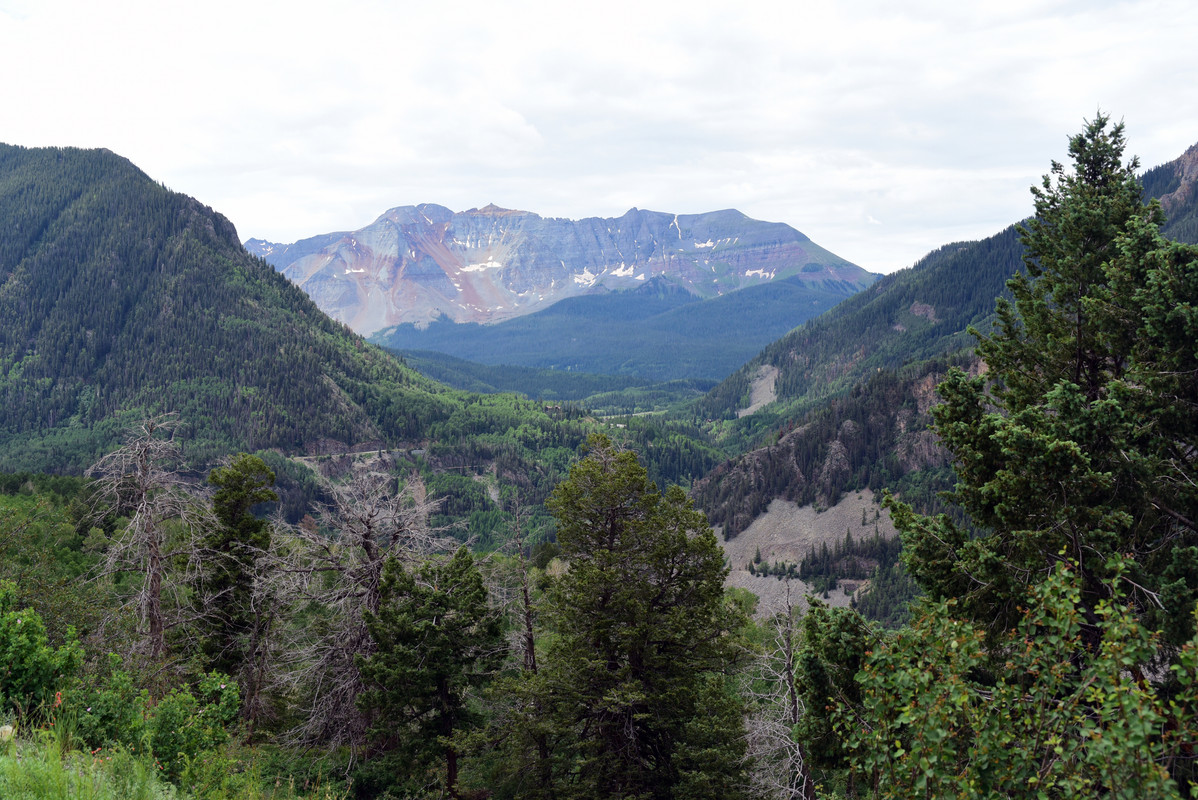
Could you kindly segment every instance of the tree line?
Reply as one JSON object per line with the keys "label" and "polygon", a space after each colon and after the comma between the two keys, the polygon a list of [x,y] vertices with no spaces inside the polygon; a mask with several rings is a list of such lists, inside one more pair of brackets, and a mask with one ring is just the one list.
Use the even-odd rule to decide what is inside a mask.
{"label": "tree line", "polygon": [[[153,757],[180,786],[215,778],[196,765],[227,747],[229,733],[293,754],[317,747],[357,797],[458,796],[481,789],[509,797],[674,796],[681,785],[693,796],[735,796],[743,776],[742,702],[734,687],[746,604],[725,597],[723,554],[702,517],[677,486],[661,491],[633,453],[596,434],[547,501],[565,569],[531,564],[526,511],[513,497],[514,551],[480,560],[435,522],[437,506],[417,472],[403,477],[362,464],[345,480],[328,486],[330,502],[295,526],[254,515],[254,509],[277,500],[273,474],[261,458],[242,453],[207,475],[210,491],[202,494],[184,469],[171,418],[146,419],[122,447],[101,458],[58,509],[26,507],[9,566],[31,558],[46,566],[42,523],[53,517],[76,557],[48,570],[68,577],[50,596],[10,566],[0,601],[3,620],[54,618],[73,627],[34,631],[33,651],[14,653],[17,675],[0,684],[7,710],[22,727],[68,723],[86,747],[132,748],[149,741]],[[0,624],[0,646],[12,649],[13,631]]]}

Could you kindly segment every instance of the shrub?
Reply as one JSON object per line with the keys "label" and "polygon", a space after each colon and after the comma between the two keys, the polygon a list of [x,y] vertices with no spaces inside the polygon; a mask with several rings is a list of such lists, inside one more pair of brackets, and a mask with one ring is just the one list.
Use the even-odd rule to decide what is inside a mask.
{"label": "shrub", "polygon": [[199,699],[187,688],[174,690],[158,703],[148,724],[149,746],[168,779],[177,782],[189,764],[201,753],[214,749],[226,741],[228,737],[227,727],[237,716],[239,705],[239,694],[237,686],[228,676],[214,672],[203,677],[198,688]]}
{"label": "shrub", "polygon": [[115,744],[136,745],[142,738],[148,701],[148,692],[136,688],[130,675],[122,669],[120,657],[109,653],[107,669],[92,686],[85,686],[73,693],[71,706],[76,716],[76,735],[92,748],[105,747]]}
{"label": "shrub", "polygon": [[38,715],[47,713],[62,701],[60,691],[79,669],[82,661],[82,649],[69,628],[67,642],[60,647],[50,647],[44,623],[40,615],[31,609],[16,609],[16,585],[10,581],[0,581],[0,699],[4,710],[13,711],[21,715]]}

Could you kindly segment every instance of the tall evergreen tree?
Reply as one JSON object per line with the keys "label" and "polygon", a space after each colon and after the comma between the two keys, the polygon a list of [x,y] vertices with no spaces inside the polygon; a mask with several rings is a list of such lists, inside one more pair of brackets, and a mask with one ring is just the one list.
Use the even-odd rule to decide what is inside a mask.
{"label": "tall evergreen tree", "polygon": [[488,605],[486,588],[468,549],[460,547],[452,558],[428,561],[415,573],[409,572],[392,556],[385,567],[378,612],[366,614],[366,626],[377,648],[369,657],[357,659],[367,688],[359,697],[359,706],[373,717],[370,732],[374,745],[399,757],[386,759],[398,782],[419,781],[425,768],[439,757],[444,763],[443,787],[450,797],[457,797],[458,751],[451,738],[474,718],[467,703],[469,690],[497,668],[503,656],[501,620]]}
{"label": "tall evergreen tree", "polygon": [[555,490],[548,504],[558,521],[558,539],[569,566],[554,588],[549,623],[553,640],[537,678],[556,735],[554,793],[559,797],[736,797],[742,784],[744,746],[741,702],[725,690],[722,673],[732,659],[732,638],[743,619],[723,598],[724,558],[709,526],[677,486],[661,494],[631,452],[618,450],[605,436],[593,435],[588,443],[589,453]]}
{"label": "tall evergreen tree", "polygon": [[1195,677],[1194,600],[1198,590],[1198,499],[1194,461],[1198,446],[1198,249],[1167,242],[1159,235],[1160,209],[1142,205],[1135,160],[1122,163],[1123,130],[1101,115],[1070,141],[1071,170],[1057,163],[1035,193],[1036,215],[1023,232],[1027,273],[1010,281],[1014,304],[999,302],[997,331],[977,346],[990,371],[975,379],[955,370],[939,389],[945,402],[934,410],[935,428],[956,460],[956,497],[973,525],[914,515],[908,505],[889,501],[903,538],[905,563],[931,596],[915,625],[873,652],[859,676],[864,699],[845,728],[857,767],[872,779],[875,796],[1176,797],[1193,776]]}
{"label": "tall evergreen tree", "polygon": [[1192,465],[1194,381],[1177,382],[1166,391],[1158,383],[1180,364],[1171,348],[1179,346],[1185,363],[1192,363],[1194,319],[1168,318],[1165,303],[1191,304],[1195,296],[1174,296],[1165,291],[1192,291],[1196,259],[1193,249],[1171,246],[1168,269],[1163,269],[1156,230],[1162,216],[1157,204],[1142,205],[1135,160],[1123,163],[1124,129],[1101,114],[1070,141],[1071,170],[1057,162],[1034,193],[1036,214],[1023,231],[1027,274],[1012,278],[1013,304],[999,300],[997,329],[976,348],[990,369],[985,376],[972,378],[955,369],[939,388],[945,402],[934,410],[935,430],[955,458],[958,481],[955,498],[972,519],[973,530],[946,517],[920,518],[902,503],[892,505],[893,518],[903,534],[907,567],[931,596],[959,598],[959,611],[999,632],[1017,622],[1028,587],[1044,580],[1061,561],[1077,565],[1088,630],[1096,630],[1095,607],[1110,595],[1111,559],[1120,553],[1132,557],[1124,578],[1138,607],[1179,621],[1193,606],[1192,583],[1162,595],[1163,578],[1169,565],[1185,584],[1195,576],[1194,492],[1163,492],[1162,481],[1172,453]]}
{"label": "tall evergreen tree", "polygon": [[212,498],[213,512],[219,523],[205,535],[204,545],[210,554],[201,579],[201,593],[207,602],[210,624],[202,645],[209,669],[232,675],[239,675],[249,644],[246,639],[252,627],[251,599],[256,561],[270,548],[270,528],[267,520],[255,517],[252,510],[255,505],[278,501],[278,496],[272,488],[276,476],[259,457],[240,452],[224,466],[211,470],[208,482],[217,488]]}

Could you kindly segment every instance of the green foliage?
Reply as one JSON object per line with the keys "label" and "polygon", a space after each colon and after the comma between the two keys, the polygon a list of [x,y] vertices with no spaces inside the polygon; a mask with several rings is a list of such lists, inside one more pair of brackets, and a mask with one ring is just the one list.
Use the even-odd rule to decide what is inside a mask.
{"label": "green foliage", "polygon": [[[558,519],[558,540],[570,568],[555,582],[547,622],[552,640],[534,684],[546,731],[552,731],[553,788],[558,797],[687,797],[691,789],[702,794],[695,772],[703,772],[709,785],[734,796],[741,781],[743,743],[737,699],[725,696],[715,704],[709,699],[722,685],[717,678],[733,657],[734,633],[743,623],[742,611],[724,599],[724,558],[708,525],[676,486],[659,493],[631,452],[618,450],[605,437],[593,436],[588,443],[588,454],[553,493],[548,505]],[[702,724],[709,708],[725,720],[716,726]]]}
{"label": "green foliage", "polygon": [[53,475],[23,471],[14,473],[0,473],[0,494],[9,495],[25,495],[36,494],[47,495],[55,498],[56,504],[73,499],[80,494],[85,485],[83,479],[73,476]]}
{"label": "green foliage", "polygon": [[853,609],[831,607],[813,598],[802,619],[795,678],[799,701],[804,712],[791,734],[804,744],[810,762],[808,769],[839,770],[847,766],[846,753],[842,738],[835,729],[836,709],[841,706],[856,707],[861,704],[861,691],[857,679],[857,675],[877,637],[867,621]]}
{"label": "green foliage", "polygon": [[907,623],[910,618],[910,604],[922,594],[919,588],[908,572],[900,559],[892,563],[878,565],[871,574],[868,590],[854,599],[852,606],[866,618],[880,624],[883,628],[893,629]]}
{"label": "green foliage", "polygon": [[1162,240],[1158,206],[1143,206],[1134,161],[1123,164],[1123,129],[1101,115],[1070,141],[1071,170],[1056,162],[1035,194],[1037,213],[1023,232],[1027,273],[1009,281],[1012,301],[999,300],[995,333],[979,342],[978,353],[990,369],[983,379],[954,369],[938,389],[945,401],[934,409],[935,429],[954,457],[958,483],[952,498],[969,517],[917,516],[909,505],[889,499],[893,520],[904,536],[904,563],[933,599],[915,625],[876,650],[860,677],[864,700],[847,712],[843,732],[876,796],[1176,797],[1192,773],[1190,749],[1195,738],[1194,601],[1198,593],[1198,498],[1194,478],[1198,399],[1192,301],[1198,294],[1198,250]]}
{"label": "green foliage", "polygon": [[948,517],[919,517],[903,504],[892,505],[892,517],[904,536],[906,565],[914,577],[935,598],[959,598],[959,612],[1001,631],[1014,623],[1027,586],[1042,580],[1062,557],[1079,564],[1084,604],[1091,609],[1104,598],[1109,559],[1119,553],[1130,555],[1129,579],[1142,588],[1132,598],[1137,607],[1182,639],[1198,587],[1198,563],[1187,555],[1198,542],[1198,494],[1194,487],[1196,385],[1192,376],[1194,319],[1187,310],[1198,286],[1198,250],[1164,243],[1155,232],[1160,210],[1141,205],[1134,161],[1122,165],[1123,129],[1100,116],[1070,142],[1073,170],[1057,164],[1035,192],[1037,213],[1025,231],[1028,276],[1017,275],[1010,283],[1014,304],[999,300],[996,333],[979,341],[978,352],[991,369],[984,379],[953,371],[938,390],[945,401],[934,409],[935,429],[953,455],[959,480],[954,496],[974,527]]}
{"label": "green foliage", "polygon": [[367,687],[358,697],[358,706],[372,718],[370,733],[375,749],[389,754],[384,763],[393,785],[411,790],[422,786],[430,764],[441,758],[446,766],[442,786],[452,796],[456,794],[459,755],[451,737],[476,722],[476,715],[469,706],[469,690],[479,686],[497,667],[503,656],[499,616],[489,608],[483,580],[468,550],[462,546],[450,559],[425,562],[415,574],[408,572],[394,557],[386,562],[378,612],[366,615],[366,627],[376,647],[372,654],[357,661]]}
{"label": "green foliage", "polygon": [[834,591],[843,579],[869,579],[868,589],[853,600],[852,606],[868,619],[880,623],[887,628],[897,628],[909,619],[908,604],[918,596],[919,590],[901,562],[901,540],[897,537],[889,539],[883,537],[875,530],[873,535],[854,538],[849,534],[829,548],[825,542],[818,550],[813,546],[797,567],[792,564],[791,576],[801,578],[810,585],[816,596]]}
{"label": "green foliage", "polygon": [[271,539],[269,522],[252,514],[253,507],[280,499],[272,488],[276,476],[259,457],[241,453],[231,458],[225,466],[210,471],[208,482],[217,488],[210,501],[218,524],[205,534],[203,542],[206,559],[198,590],[205,603],[204,639],[201,649],[206,659],[206,668],[234,675],[239,674],[253,644],[250,640],[254,611],[252,607],[253,582],[258,571],[255,565],[268,551]]}
{"label": "green foliage", "polygon": [[132,675],[121,666],[121,658],[115,654],[109,654],[105,668],[92,674],[70,694],[68,708],[74,715],[77,737],[93,749],[120,744],[135,746],[141,743],[149,700],[148,692],[136,686]]}
{"label": "green foliage", "polygon": [[270,758],[263,751],[249,752],[227,746],[218,751],[210,751],[190,765],[178,787],[164,779],[160,765],[136,749],[118,746],[91,751],[80,751],[62,747],[57,737],[32,737],[19,742],[7,752],[0,746],[0,796],[8,800],[345,800],[350,795],[345,786],[314,771],[311,781],[300,777],[306,770],[298,768],[279,779],[268,773]]}
{"label": "green foliage", "polygon": [[33,719],[40,719],[53,713],[53,709],[61,704],[61,690],[65,689],[82,664],[83,650],[69,630],[66,643],[58,647],[51,647],[41,616],[29,608],[19,609],[16,604],[17,588],[11,581],[0,581],[0,666],[0,699],[4,711]]}
{"label": "green foliage", "polygon": [[213,750],[228,739],[228,727],[236,717],[239,707],[239,693],[236,684],[226,675],[213,672],[202,677],[194,694],[189,688],[175,688],[155,705],[153,715],[147,724],[148,744],[167,779],[177,782],[184,774],[190,764],[203,752]]}
{"label": "green foliage", "polygon": [[[16,606],[33,608],[43,620],[49,640],[56,645],[66,641],[68,628],[74,627],[84,639],[92,632],[105,609],[106,598],[101,588],[82,578],[95,562],[95,557],[85,549],[87,528],[77,523],[77,515],[82,507],[77,497],[67,503],[62,495],[34,492],[33,485],[41,482],[37,477],[22,482],[23,489],[15,495],[0,495],[0,579],[12,580],[16,586]],[[78,485],[80,478],[69,479]]]}
{"label": "green foliage", "polygon": [[[861,673],[862,702],[844,706],[842,730],[861,776],[879,798],[940,797],[1181,797],[1166,767],[1185,752],[1198,733],[1195,690],[1198,638],[1186,644],[1174,672],[1181,690],[1168,700],[1149,686],[1139,668],[1156,655],[1158,643],[1119,596],[1119,578],[1107,584],[1110,594],[1093,609],[1097,621],[1093,623],[1083,601],[1083,576],[1076,566],[1060,565],[1047,580],[1032,589],[1018,625],[987,649],[985,631],[956,617],[953,602],[929,604],[914,625],[874,650]],[[1116,562],[1111,571],[1118,576],[1127,565]]]}

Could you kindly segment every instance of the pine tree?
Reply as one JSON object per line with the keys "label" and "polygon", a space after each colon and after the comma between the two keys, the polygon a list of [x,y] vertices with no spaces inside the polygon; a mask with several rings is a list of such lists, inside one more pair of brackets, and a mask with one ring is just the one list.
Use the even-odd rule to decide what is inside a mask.
{"label": "pine tree", "polygon": [[444,789],[450,797],[457,797],[458,751],[451,737],[474,719],[467,703],[468,692],[496,669],[503,657],[501,620],[488,605],[485,585],[469,551],[461,546],[451,559],[429,560],[414,575],[391,557],[385,567],[379,611],[366,614],[366,625],[377,649],[371,656],[357,659],[367,688],[358,698],[359,707],[372,716],[370,735],[376,747],[398,756],[385,761],[399,780],[420,777],[423,768],[439,757],[444,762]]}
{"label": "pine tree", "polygon": [[256,562],[270,548],[270,523],[254,516],[251,510],[257,504],[278,501],[278,496],[272,488],[276,476],[259,457],[241,453],[229,459],[228,464],[210,471],[209,483],[217,488],[212,499],[213,512],[219,523],[205,535],[203,543],[209,555],[200,583],[201,594],[207,601],[210,623],[202,648],[207,661],[207,671],[216,670],[231,675],[239,675],[247,655],[248,637],[253,626],[251,598]]}
{"label": "pine tree", "polygon": [[556,583],[548,622],[554,639],[539,676],[548,714],[556,734],[554,790],[558,797],[735,797],[741,792],[744,749],[741,702],[725,687],[723,674],[732,656],[732,633],[744,620],[723,596],[725,570],[721,551],[709,526],[677,486],[661,494],[631,452],[616,449],[607,438],[596,434],[588,442],[589,453],[555,490],[548,504],[558,521],[558,538],[569,568]]}
{"label": "pine tree", "polygon": [[[1174,381],[1166,391],[1155,381],[1180,366],[1170,349],[1178,346],[1192,364],[1194,317],[1168,318],[1164,303],[1187,308],[1194,301],[1195,250],[1169,244],[1167,259],[1155,230],[1162,218],[1157,204],[1142,205],[1135,160],[1122,163],[1123,129],[1101,114],[1070,142],[1071,170],[1057,163],[1034,191],[1036,214],[1023,231],[1027,274],[1010,280],[1013,302],[999,301],[997,330],[976,348],[990,370],[978,378],[954,369],[938,390],[945,401],[934,410],[936,432],[955,458],[958,483],[954,497],[971,518],[972,529],[945,517],[918,517],[905,504],[892,504],[894,519],[904,536],[904,558],[911,573],[933,598],[959,598],[959,611],[999,632],[1016,623],[1029,587],[1045,579],[1061,561],[1077,565],[1087,626],[1095,631],[1097,603],[1109,596],[1110,561],[1119,554],[1131,556],[1125,579],[1137,608],[1179,622],[1190,614],[1198,559],[1177,557],[1196,545],[1194,492],[1182,484],[1193,477],[1195,381]],[[1163,593],[1163,579],[1170,565],[1181,585]],[[1178,490],[1165,492],[1166,471]]]}

